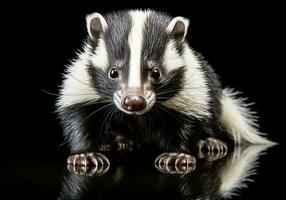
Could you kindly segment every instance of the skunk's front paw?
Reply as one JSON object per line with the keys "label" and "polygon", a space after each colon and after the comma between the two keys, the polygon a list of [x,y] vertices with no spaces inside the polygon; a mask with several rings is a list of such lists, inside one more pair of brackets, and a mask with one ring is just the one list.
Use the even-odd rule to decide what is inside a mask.
{"label": "skunk's front paw", "polygon": [[87,152],[89,153],[76,154],[69,156],[67,160],[67,169],[71,172],[77,174],[92,176],[97,175],[101,175],[107,172],[110,166],[110,163],[107,157],[100,153],[99,153]]}
{"label": "skunk's front paw", "polygon": [[75,166],[77,165],[80,166],[86,166],[91,165],[95,166],[104,165],[110,165],[110,163],[107,157],[104,155],[100,153],[88,152],[89,153],[76,154],[69,156],[67,160],[67,163]]}
{"label": "skunk's front paw", "polygon": [[192,155],[181,153],[177,153],[171,152],[173,153],[165,153],[161,154],[156,158],[155,163],[155,167],[161,172],[171,174],[186,174],[192,172],[194,169],[195,171],[196,163],[196,159]]}
{"label": "skunk's front paw", "polygon": [[213,138],[208,138],[205,140],[201,140],[197,145],[199,149],[198,157],[200,158],[204,158],[209,161],[212,161],[220,159],[226,156],[228,151],[227,145],[223,142],[217,139]]}

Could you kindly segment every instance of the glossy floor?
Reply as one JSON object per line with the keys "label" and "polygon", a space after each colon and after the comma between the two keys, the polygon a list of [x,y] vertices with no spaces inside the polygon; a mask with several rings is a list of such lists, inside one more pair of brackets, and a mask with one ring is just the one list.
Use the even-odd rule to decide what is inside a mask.
{"label": "glossy floor", "polygon": [[[222,197],[226,197],[234,199],[267,199],[266,196],[276,196],[280,192],[278,179],[282,176],[282,171],[278,154],[280,150],[280,146],[269,147],[263,146],[247,146],[249,147],[238,148],[231,152],[224,158],[212,161],[203,159],[198,161],[197,165],[187,173],[170,174],[165,172],[159,171],[154,165],[154,156],[147,156],[142,152],[125,153],[114,155],[108,155],[111,162],[110,168],[104,174],[96,173],[88,173],[93,169],[89,168],[76,169],[65,166],[62,161],[58,162],[53,162],[48,159],[36,159],[32,161],[23,157],[19,159],[14,158],[1,167],[1,173],[0,177],[2,194],[10,195],[5,199],[17,199],[21,198],[36,199],[134,199],[180,199],[184,200],[197,199],[218,199]],[[98,168],[93,171],[98,173]]]}

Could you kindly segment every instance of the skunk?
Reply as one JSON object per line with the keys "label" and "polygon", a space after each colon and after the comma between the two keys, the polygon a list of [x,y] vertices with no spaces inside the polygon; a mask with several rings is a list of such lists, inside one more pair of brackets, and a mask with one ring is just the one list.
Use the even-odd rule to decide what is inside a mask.
{"label": "skunk", "polygon": [[98,153],[104,145],[111,143],[118,134],[134,143],[155,144],[166,152],[180,152],[185,154],[177,154],[179,158],[183,158],[193,162],[188,155],[196,142],[200,148],[216,151],[226,151],[226,144],[220,140],[229,139],[235,144],[250,143],[264,144],[269,142],[258,129],[255,116],[243,99],[236,97],[238,93],[231,89],[222,89],[217,76],[211,66],[197,53],[190,47],[186,40],[189,24],[189,20],[183,17],[172,17],[164,13],[151,10],[125,10],[102,15],[98,13],[89,14],[86,18],[88,36],[84,43],[82,50],[67,68],[64,74],[59,96],[56,103],[57,111],[64,130],[64,135],[73,155],[68,158],[68,162],[77,165],[108,163],[108,159],[102,154]]}

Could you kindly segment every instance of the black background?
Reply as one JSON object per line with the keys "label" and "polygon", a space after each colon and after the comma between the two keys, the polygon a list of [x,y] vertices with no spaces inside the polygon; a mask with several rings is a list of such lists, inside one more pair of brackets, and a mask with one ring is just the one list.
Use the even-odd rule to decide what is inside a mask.
{"label": "black background", "polygon": [[[216,3],[187,1],[172,1],[168,2],[147,0],[143,1],[107,1],[91,0],[87,1],[65,1],[12,2],[7,9],[3,17],[4,21],[2,50],[4,50],[1,75],[2,87],[2,114],[5,120],[2,120],[1,149],[5,156],[12,157],[29,157],[40,161],[46,158],[59,159],[63,163],[67,154],[67,148],[61,145],[63,142],[62,131],[54,112],[55,96],[49,95],[41,90],[45,90],[54,93],[58,93],[58,86],[61,82],[61,74],[64,68],[75,55],[75,51],[80,48],[83,40],[86,36],[85,16],[89,13],[96,12],[104,13],[110,11],[129,8],[150,8],[166,12],[174,16],[183,16],[190,19],[188,39],[192,47],[197,51],[201,52],[220,76],[223,86],[229,86],[243,92],[244,96],[249,98],[249,102],[257,102],[252,108],[259,112],[261,131],[268,133],[269,138],[282,144],[285,132],[284,125],[285,102],[284,95],[285,76],[283,70],[285,66],[284,58],[285,50],[282,31],[285,24],[282,14],[283,6],[272,3],[253,3],[238,1]],[[277,161],[282,154],[282,148],[278,148],[280,152],[271,154]],[[272,167],[270,163],[265,162],[265,167],[262,171]],[[277,176],[281,168],[276,162]]]}

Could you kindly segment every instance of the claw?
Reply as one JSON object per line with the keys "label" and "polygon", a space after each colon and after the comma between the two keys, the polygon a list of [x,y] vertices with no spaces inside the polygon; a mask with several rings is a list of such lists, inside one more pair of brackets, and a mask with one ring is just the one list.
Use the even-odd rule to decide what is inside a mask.
{"label": "claw", "polygon": [[82,165],[86,167],[87,165],[87,159],[85,155],[84,154],[80,154],[80,163],[84,164]]}
{"label": "claw", "polygon": [[106,156],[100,153],[95,153],[91,152],[89,153],[85,153],[72,155],[68,157],[67,162],[68,166],[67,167],[69,171],[78,174],[91,176],[96,175],[101,175],[107,172],[110,166],[110,163]]}
{"label": "claw", "polygon": [[189,173],[195,169],[195,167],[196,161],[194,157],[190,155],[182,153],[163,153],[156,158],[154,163],[157,170],[163,173],[173,174],[177,174],[177,173],[181,174],[185,174]]}
{"label": "claw", "polygon": [[209,161],[217,160],[218,159],[222,158],[227,155],[227,146],[221,141],[214,138],[209,138],[205,140],[201,140],[198,144],[199,150],[198,157],[201,158],[205,158]]}
{"label": "claw", "polygon": [[165,156],[169,154],[167,153],[162,153],[164,154],[160,154],[155,160],[154,164],[157,165],[158,162],[158,165],[161,165],[161,159]]}
{"label": "claw", "polygon": [[224,147],[222,146],[218,146],[219,151],[223,153],[224,151]]}
{"label": "claw", "polygon": [[98,160],[94,154],[95,153],[89,153],[88,155],[91,160],[91,162],[94,166],[98,166],[99,165]]}

